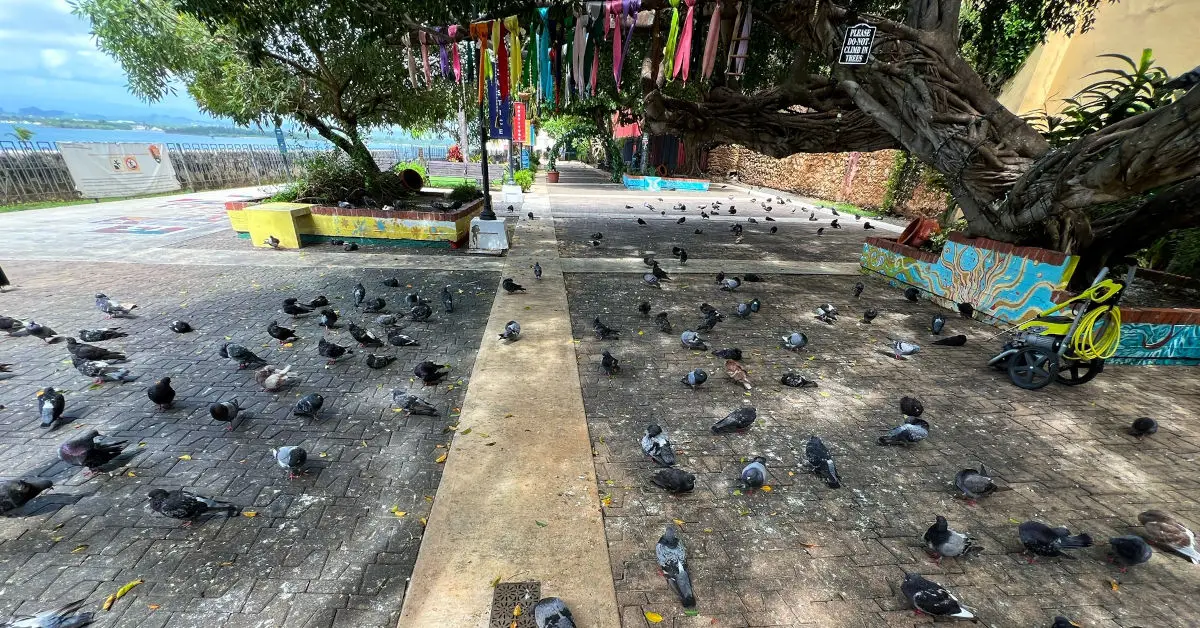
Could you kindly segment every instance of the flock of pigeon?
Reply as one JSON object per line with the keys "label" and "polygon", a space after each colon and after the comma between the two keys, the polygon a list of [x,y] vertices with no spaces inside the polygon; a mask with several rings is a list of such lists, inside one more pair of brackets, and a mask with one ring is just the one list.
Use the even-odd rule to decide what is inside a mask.
{"label": "flock of pigeon", "polygon": [[[63,343],[76,370],[99,386],[107,382],[131,383],[139,378],[120,364],[127,360],[123,353],[93,344],[128,336],[117,327],[79,330],[78,337],[64,336],[36,321],[0,316],[0,329],[9,337],[36,337],[48,345]],[[367,300],[367,289],[359,282],[351,296],[355,308],[363,314],[379,314],[373,321],[387,331],[381,335],[350,321],[347,331],[362,348],[375,349],[387,344],[404,348],[421,346],[419,341],[403,333],[407,321],[424,322],[433,315],[432,303],[414,291],[403,298],[405,314],[388,314],[383,296]],[[87,429],[62,443],[57,451],[61,461],[85,469],[86,477],[103,472],[114,473],[144,450],[127,448],[129,441],[107,438],[94,429]],[[172,490],[154,489],[147,494],[148,505],[156,513],[182,521],[185,527],[214,515],[239,516],[243,508],[182,489]],[[352,358],[356,350],[325,339],[329,329],[339,328],[338,314],[323,295],[303,303],[293,296],[283,301],[281,312],[296,322],[314,318],[317,326],[325,328],[313,349],[331,363]],[[275,367],[242,344],[225,342],[217,354],[236,363],[238,369],[253,368],[253,381],[265,391],[276,392],[292,384],[289,366]],[[54,486],[51,480],[39,477],[0,480],[0,514],[6,515],[21,508]],[[35,393],[42,428],[54,429],[71,421],[63,393],[49,386]],[[3,626],[83,626],[90,622],[91,613],[80,613],[81,601]],[[300,446],[283,444],[271,450],[277,464],[293,479],[304,473],[309,454]],[[397,389],[392,392],[395,407],[411,415],[439,416],[439,410],[432,404],[407,390]],[[210,403],[208,412],[213,420],[226,424],[226,430],[234,430],[246,416],[237,399]],[[173,408],[176,394],[170,377],[162,377],[146,389],[147,400],[160,412]],[[97,294],[94,307],[109,318],[137,317],[137,305],[122,303],[103,294]],[[412,371],[425,386],[440,384],[450,371],[448,366],[420,359]],[[319,419],[325,398],[314,391],[299,398],[293,409],[294,416]],[[271,321],[264,332],[281,344],[301,342],[295,330]],[[368,352],[364,361],[370,369],[385,368],[398,358]],[[442,309],[447,313],[455,312],[454,298],[448,285],[441,292]],[[186,321],[176,320],[166,326],[181,335],[194,331]],[[515,321],[506,330],[512,340],[520,333]],[[385,287],[400,288],[400,281],[394,278],[384,281]],[[0,372],[11,372],[12,364],[0,364]]]}

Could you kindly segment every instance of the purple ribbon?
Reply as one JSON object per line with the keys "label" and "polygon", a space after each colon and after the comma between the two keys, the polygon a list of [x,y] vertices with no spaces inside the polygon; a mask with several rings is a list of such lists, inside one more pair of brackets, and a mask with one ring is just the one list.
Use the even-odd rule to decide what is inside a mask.
{"label": "purple ribbon", "polygon": [[440,65],[444,78],[449,80],[453,78],[453,72],[449,62],[448,53],[445,35],[446,31],[445,27],[439,27],[437,31],[439,35],[440,59]]}

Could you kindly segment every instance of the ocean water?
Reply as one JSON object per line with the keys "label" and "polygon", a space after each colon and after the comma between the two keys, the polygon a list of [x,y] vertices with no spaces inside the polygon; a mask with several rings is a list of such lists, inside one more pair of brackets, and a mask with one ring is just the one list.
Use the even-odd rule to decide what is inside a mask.
{"label": "ocean water", "polygon": [[[71,129],[32,125],[24,125],[35,133],[32,141],[36,144],[60,142],[104,142],[208,144],[234,145],[277,146],[275,136],[255,136],[251,135],[240,137],[199,135],[140,130]],[[370,148],[395,148],[405,146],[449,146],[453,141],[437,137],[415,138],[406,133],[394,133],[386,135],[379,135],[367,141]],[[304,134],[290,133],[285,139],[289,148],[333,148],[330,144],[314,133],[309,137]],[[0,144],[8,145],[16,140],[13,136],[13,125],[0,122]]]}

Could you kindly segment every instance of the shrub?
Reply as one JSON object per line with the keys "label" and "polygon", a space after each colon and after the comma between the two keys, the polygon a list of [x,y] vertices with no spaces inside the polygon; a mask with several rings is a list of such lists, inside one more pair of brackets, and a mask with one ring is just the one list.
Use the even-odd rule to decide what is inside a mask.
{"label": "shrub", "polygon": [[298,180],[283,185],[276,193],[266,199],[265,202],[295,202],[300,196],[305,186],[304,180]]}
{"label": "shrub", "polygon": [[541,165],[540,160],[539,154],[531,149],[529,150],[530,156],[529,163],[530,165],[529,170],[535,173],[539,170]]}
{"label": "shrub", "polygon": [[467,182],[455,186],[449,195],[449,199],[453,201],[461,201],[465,202],[473,200],[482,196],[482,194],[474,182]]}
{"label": "shrub", "polygon": [[532,186],[534,179],[534,174],[529,170],[525,170],[523,169],[516,172],[513,177],[515,181],[521,188],[523,192],[528,192]]}
{"label": "shrub", "polygon": [[462,149],[457,145],[453,145],[448,148],[446,160],[454,162],[462,162],[464,161]]}
{"label": "shrub", "polygon": [[399,162],[393,166],[392,170],[397,173],[399,173],[407,169],[413,170],[419,173],[424,181],[428,183],[429,179],[428,172],[426,165],[420,161],[416,160],[409,161]]}

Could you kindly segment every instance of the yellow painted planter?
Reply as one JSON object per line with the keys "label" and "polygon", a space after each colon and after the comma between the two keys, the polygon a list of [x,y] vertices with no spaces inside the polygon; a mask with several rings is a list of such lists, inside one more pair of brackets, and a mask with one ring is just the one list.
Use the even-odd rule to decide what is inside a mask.
{"label": "yellow painted planter", "polygon": [[481,199],[452,212],[412,211],[387,211],[368,209],[330,207],[295,203],[269,203],[258,205],[249,205],[239,202],[226,203],[226,208],[232,228],[239,233],[248,233],[256,246],[267,246],[261,243],[270,235],[280,239],[280,248],[299,248],[307,235],[316,238],[345,238],[398,241],[444,242],[455,248],[469,237],[470,221],[483,208]]}

